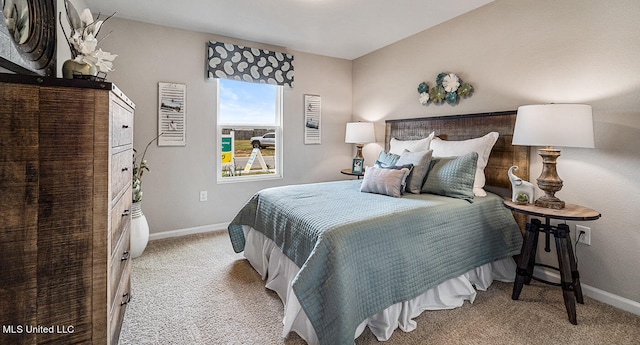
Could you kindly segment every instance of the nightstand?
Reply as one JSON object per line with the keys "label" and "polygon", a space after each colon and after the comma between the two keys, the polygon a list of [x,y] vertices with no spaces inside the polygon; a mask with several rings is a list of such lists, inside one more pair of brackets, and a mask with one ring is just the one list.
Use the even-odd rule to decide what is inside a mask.
{"label": "nightstand", "polygon": [[353,173],[351,168],[346,168],[348,169],[342,169],[341,172],[343,174],[353,176],[357,176],[358,179],[360,179],[363,175],[364,177],[364,173]]}
{"label": "nightstand", "polygon": [[[575,301],[584,304],[577,265],[572,246],[569,226],[565,224],[551,225],[551,219],[577,221],[589,221],[599,219],[602,214],[592,209],[577,205],[568,204],[562,209],[554,209],[539,207],[532,204],[518,204],[508,200],[504,200],[505,206],[516,212],[532,216],[541,217],[545,219],[544,225],[539,219],[533,219],[527,224],[523,246],[517,267],[516,275],[512,295],[513,301],[518,299],[524,284],[528,285],[532,279],[548,284],[562,287],[565,306],[570,322],[575,325],[577,321]],[[545,251],[550,252],[550,235],[554,235],[559,268],[534,263],[537,250],[538,237],[540,232],[545,232]],[[550,282],[533,276],[533,270],[536,265],[560,271],[561,284]]]}

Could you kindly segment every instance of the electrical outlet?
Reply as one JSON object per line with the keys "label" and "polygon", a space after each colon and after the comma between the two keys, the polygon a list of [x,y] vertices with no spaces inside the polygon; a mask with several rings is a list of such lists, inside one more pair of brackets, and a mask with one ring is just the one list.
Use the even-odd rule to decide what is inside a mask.
{"label": "electrical outlet", "polygon": [[200,191],[200,202],[204,202],[207,201],[208,198],[207,191]]}
{"label": "electrical outlet", "polygon": [[[576,225],[576,235],[579,239],[579,243],[582,243],[587,245],[591,245],[591,228],[580,225]],[[584,234],[580,235],[581,232],[584,232]]]}

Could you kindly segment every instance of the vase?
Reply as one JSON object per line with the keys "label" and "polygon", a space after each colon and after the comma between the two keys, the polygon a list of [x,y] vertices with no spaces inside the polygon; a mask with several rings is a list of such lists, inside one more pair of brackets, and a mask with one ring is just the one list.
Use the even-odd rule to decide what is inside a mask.
{"label": "vase", "polygon": [[142,254],[147,245],[149,237],[149,226],[146,218],[141,209],[141,202],[133,202],[131,208],[131,216],[132,214],[130,233],[130,252],[131,258],[137,258]]}
{"label": "vase", "polygon": [[91,64],[84,63],[78,62],[72,59],[69,59],[64,62],[62,66],[62,73],[64,78],[70,79],[74,79],[74,75],[78,75],[83,79],[87,79],[97,76],[98,70],[96,66]]}

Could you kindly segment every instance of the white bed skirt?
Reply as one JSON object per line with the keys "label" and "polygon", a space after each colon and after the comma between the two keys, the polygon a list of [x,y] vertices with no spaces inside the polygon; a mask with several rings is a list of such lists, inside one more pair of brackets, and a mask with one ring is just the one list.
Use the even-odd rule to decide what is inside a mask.
{"label": "white bed skirt", "polygon": [[[507,258],[475,268],[460,276],[446,281],[411,300],[395,304],[363,321],[358,327],[354,335],[355,340],[364,330],[367,325],[380,342],[388,340],[395,329],[399,328],[406,332],[414,330],[418,324],[412,320],[426,310],[433,310],[450,309],[462,306],[466,299],[472,304],[476,295],[476,290],[486,290],[494,280],[509,282],[513,282],[515,278],[516,264],[512,258]],[[315,345],[319,343],[314,329],[301,306],[291,287],[291,282],[299,270],[298,266],[281,252],[274,242],[262,234],[248,226],[243,226],[246,241],[244,255],[250,263],[266,282],[266,287],[276,292],[284,303],[283,337],[287,337],[291,331],[295,332],[310,345]]]}

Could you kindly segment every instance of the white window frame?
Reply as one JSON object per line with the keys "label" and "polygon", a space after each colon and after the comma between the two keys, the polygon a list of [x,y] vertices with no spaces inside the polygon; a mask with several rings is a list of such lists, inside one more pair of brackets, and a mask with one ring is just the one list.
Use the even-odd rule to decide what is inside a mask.
{"label": "white window frame", "polygon": [[[266,124],[254,123],[256,124],[221,123],[220,118],[220,79],[216,79],[216,93],[217,91],[216,104],[217,108],[216,113],[216,133],[215,137],[216,145],[216,179],[218,184],[258,181],[279,179],[283,179],[283,165],[282,161],[283,143],[283,86],[276,85],[276,120],[276,124]],[[271,174],[246,175],[227,177],[222,177],[222,153],[221,136],[223,128],[244,129],[267,129],[276,133],[274,155],[275,172]]]}

